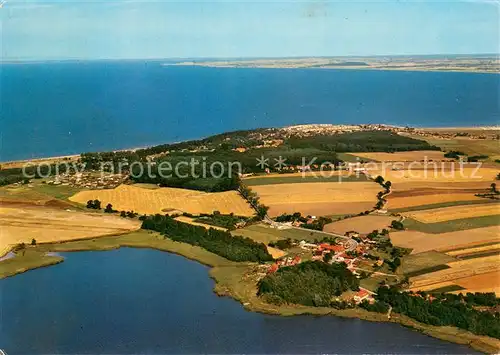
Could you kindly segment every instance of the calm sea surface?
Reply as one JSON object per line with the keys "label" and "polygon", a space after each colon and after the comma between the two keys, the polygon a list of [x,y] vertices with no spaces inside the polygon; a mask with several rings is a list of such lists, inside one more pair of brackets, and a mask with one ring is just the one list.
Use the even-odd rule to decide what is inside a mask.
{"label": "calm sea surface", "polygon": [[239,303],[229,298],[220,298],[213,293],[213,282],[208,276],[208,268],[179,256],[154,250],[123,248],[115,251],[66,253],[66,261],[56,266],[34,270],[0,281],[1,311],[0,347],[11,354],[142,353],[354,353],[456,354],[475,353],[467,347],[441,341],[404,328],[398,325],[332,317],[314,317],[308,316],[282,317],[246,312]]}
{"label": "calm sea surface", "polygon": [[500,75],[484,74],[392,71],[253,69],[161,66],[160,62],[90,62],[86,63],[51,63],[1,66],[0,161],[134,147],[198,138],[230,130],[308,123],[380,123],[419,126],[462,126],[498,124],[500,120],[499,95]]}

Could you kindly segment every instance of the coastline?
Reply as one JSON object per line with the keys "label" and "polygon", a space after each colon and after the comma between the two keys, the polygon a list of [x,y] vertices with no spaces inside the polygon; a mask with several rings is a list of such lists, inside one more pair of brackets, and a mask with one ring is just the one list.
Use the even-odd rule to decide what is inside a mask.
{"label": "coastline", "polygon": [[[71,162],[78,160],[81,154],[71,154],[55,156],[39,157],[12,160],[0,161],[1,170],[13,168],[20,168],[23,164],[30,163],[52,163],[64,161]],[[428,127],[424,126],[420,127],[415,126],[413,128],[427,132],[432,131],[438,131],[442,132],[451,131],[480,131],[484,132],[491,131],[500,131],[500,125],[493,126],[491,125],[477,125],[475,126],[450,126]],[[179,141],[166,142],[162,143],[147,145],[136,146],[128,148],[116,149],[111,149],[108,151],[116,152],[137,151],[135,150],[151,148],[158,145],[169,144],[173,144],[190,141],[191,140],[201,140],[211,137],[209,136],[197,137],[199,138],[186,139]],[[350,125],[357,126],[366,124],[332,123],[330,124],[334,126]],[[263,128],[281,128],[292,127],[290,126],[285,126],[281,127],[260,127]],[[386,126],[399,127],[404,127],[399,125],[388,125]],[[299,125],[307,125],[305,124],[296,124]],[[101,150],[95,152],[103,152]]]}
{"label": "coastline", "polygon": [[174,64],[162,64],[162,66],[198,67],[213,68],[219,68],[226,69],[224,68],[245,69],[284,69],[295,70],[299,69],[306,70],[352,70],[367,71],[371,70],[382,71],[394,71],[417,72],[425,72],[458,73],[481,74],[500,74],[500,71],[476,70],[472,69],[452,68],[446,70],[435,68],[423,68],[407,66],[389,67],[363,66],[267,66],[265,65],[259,66],[231,64],[205,64],[201,63],[197,64],[183,63],[176,63]]}
{"label": "coastline", "polygon": [[385,314],[370,312],[359,308],[342,310],[320,307],[310,307],[299,305],[282,305],[278,306],[266,303],[255,294],[257,289],[255,281],[245,278],[247,271],[256,266],[256,263],[238,263],[230,261],[209,252],[202,248],[164,238],[155,232],[141,230],[133,233],[74,241],[42,244],[26,249],[32,254],[28,264],[18,255],[0,263],[0,265],[10,264],[10,273],[5,273],[6,268],[2,267],[0,278],[11,277],[29,270],[54,265],[64,261],[64,257],[47,254],[53,252],[92,251],[103,251],[117,249],[121,247],[148,248],[176,254],[210,267],[209,275],[214,281],[214,292],[220,297],[230,297],[241,303],[246,310],[259,313],[283,316],[305,315],[328,316],[335,316],[347,318],[355,318],[368,321],[397,323],[409,328],[439,339],[469,346],[476,350],[486,353],[496,353],[500,348],[500,340],[478,335],[453,327],[436,327],[420,323],[408,317],[393,313],[390,320]]}

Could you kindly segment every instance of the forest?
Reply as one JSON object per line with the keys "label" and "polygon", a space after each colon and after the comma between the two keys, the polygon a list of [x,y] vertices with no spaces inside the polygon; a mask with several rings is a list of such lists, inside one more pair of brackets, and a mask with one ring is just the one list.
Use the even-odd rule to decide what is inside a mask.
{"label": "forest", "polygon": [[401,292],[396,286],[388,287],[382,286],[377,291],[376,302],[373,306],[364,302],[361,306],[370,311],[375,311],[383,313],[388,309],[389,305],[393,307],[393,312],[403,314],[420,322],[436,326],[453,326],[470,331],[475,334],[488,336],[500,339],[500,313],[491,311],[480,311],[476,307],[498,307],[500,304],[500,299],[496,297],[494,293],[467,293],[466,295],[460,294],[428,294],[424,292],[413,293],[411,292]]}
{"label": "forest", "polygon": [[239,236],[232,236],[228,231],[217,230],[213,228],[207,229],[203,227],[181,222],[167,215],[157,214],[153,216],[145,216],[141,217],[143,229],[152,230],[162,233],[170,239],[175,241],[182,242],[201,247],[213,253],[232,261],[242,262],[246,261],[255,262],[273,261],[273,257],[269,254],[265,245],[261,243],[257,243],[250,239]]}
{"label": "forest", "polygon": [[258,294],[266,299],[266,301],[277,304],[289,303],[310,306],[329,306],[332,302],[334,297],[339,295],[348,290],[359,290],[359,281],[347,268],[343,263],[328,264],[320,261],[306,261],[296,265],[280,268],[275,273],[269,274],[259,281],[258,286]]}

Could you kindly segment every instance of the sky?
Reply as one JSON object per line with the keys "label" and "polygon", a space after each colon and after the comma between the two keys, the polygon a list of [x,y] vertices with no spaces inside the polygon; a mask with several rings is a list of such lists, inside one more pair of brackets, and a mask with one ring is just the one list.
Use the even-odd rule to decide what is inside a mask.
{"label": "sky", "polygon": [[500,0],[438,1],[397,1],[393,0],[373,1],[295,1],[291,0],[243,1],[96,0],[75,1],[71,0],[0,0],[2,60],[114,59],[187,58],[236,58],[259,57],[403,55],[432,54],[472,54],[499,53],[500,31]]}

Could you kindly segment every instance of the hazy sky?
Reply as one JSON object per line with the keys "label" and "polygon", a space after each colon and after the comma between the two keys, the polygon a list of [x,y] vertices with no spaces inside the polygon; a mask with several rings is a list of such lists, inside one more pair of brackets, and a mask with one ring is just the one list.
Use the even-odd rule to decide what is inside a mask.
{"label": "hazy sky", "polygon": [[86,0],[82,1],[64,0],[41,1],[7,0],[0,9],[2,21],[1,33],[3,59],[47,59],[158,58],[203,57],[261,57],[409,54],[453,54],[498,53],[500,8],[498,1],[357,1],[350,0],[340,1],[190,1]]}

